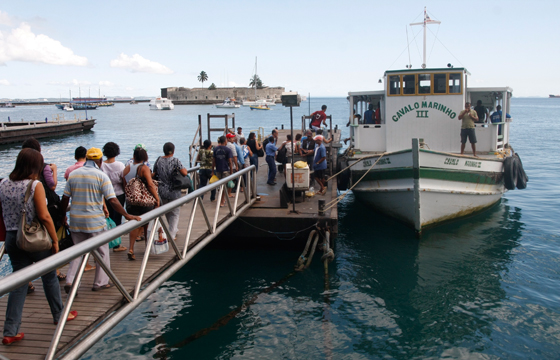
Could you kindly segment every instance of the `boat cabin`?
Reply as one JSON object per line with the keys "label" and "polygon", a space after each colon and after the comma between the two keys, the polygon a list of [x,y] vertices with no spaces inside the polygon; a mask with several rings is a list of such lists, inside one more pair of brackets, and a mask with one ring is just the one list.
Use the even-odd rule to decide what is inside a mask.
{"label": "boat cabin", "polygon": [[[458,117],[468,101],[473,111],[479,100],[488,112],[486,118],[478,120],[485,123],[476,123],[477,153],[494,152],[501,149],[509,141],[509,124],[512,120],[504,115],[509,113],[512,89],[508,87],[492,88],[468,88],[469,72],[463,68],[440,68],[438,69],[411,69],[386,71],[384,77],[384,91],[349,92],[350,109],[351,139],[354,148],[363,152],[391,152],[411,148],[411,138],[418,138],[431,150],[450,152],[460,152],[460,136],[461,122]],[[499,104],[504,114],[500,122],[490,122],[490,116]],[[467,151],[471,148],[467,143]]]}

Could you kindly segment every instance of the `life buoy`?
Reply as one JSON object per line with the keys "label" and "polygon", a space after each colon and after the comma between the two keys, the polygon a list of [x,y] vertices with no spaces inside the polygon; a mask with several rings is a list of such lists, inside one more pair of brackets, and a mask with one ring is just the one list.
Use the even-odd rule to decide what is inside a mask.
{"label": "life buoy", "polygon": [[522,162],[518,154],[514,154],[517,159],[518,164],[517,175],[517,183],[516,185],[517,189],[524,189],[527,187],[528,177],[525,172],[523,166]]}
{"label": "life buoy", "polygon": [[518,167],[518,158],[514,156],[510,156],[505,159],[503,164],[504,170],[504,186],[509,190],[513,190],[517,187]]}
{"label": "life buoy", "polygon": [[[346,191],[348,188],[350,180],[350,169],[346,169],[341,173],[337,176],[337,189],[341,191]],[[343,157],[339,158],[338,157],[336,171],[337,173],[341,171],[348,166],[347,159]]]}

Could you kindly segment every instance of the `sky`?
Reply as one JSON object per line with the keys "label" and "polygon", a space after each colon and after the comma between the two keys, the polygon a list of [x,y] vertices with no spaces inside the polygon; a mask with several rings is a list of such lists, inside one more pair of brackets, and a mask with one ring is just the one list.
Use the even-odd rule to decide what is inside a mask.
{"label": "sky", "polygon": [[455,67],[466,67],[471,74],[470,86],[511,86],[516,97],[560,95],[560,49],[558,45],[560,9],[559,1],[477,1],[378,1],[374,0],[334,1],[234,1],[74,1],[21,1],[0,1],[0,98],[52,98],[82,95],[131,96],[159,96],[161,88],[179,86],[192,88],[201,86],[196,76],[204,70],[210,79],[203,86],[247,86],[255,70],[255,58],[258,58],[258,74],[266,86],[280,86],[316,97],[346,96],[349,91],[381,90],[384,71],[402,69],[409,64],[418,69],[422,63],[422,27],[408,24],[422,21],[424,5],[431,19],[441,21],[441,25],[429,25],[427,32],[427,67],[445,67],[449,62]]}

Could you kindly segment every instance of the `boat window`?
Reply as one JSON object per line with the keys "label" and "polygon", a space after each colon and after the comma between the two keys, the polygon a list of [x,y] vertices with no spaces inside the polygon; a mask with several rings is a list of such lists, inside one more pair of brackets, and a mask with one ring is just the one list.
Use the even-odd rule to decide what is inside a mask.
{"label": "boat window", "polygon": [[437,94],[445,94],[446,92],[447,74],[434,74],[434,93]]}
{"label": "boat window", "polygon": [[404,75],[403,78],[403,94],[407,95],[410,94],[415,94],[415,75]]}
{"label": "boat window", "polygon": [[447,91],[451,94],[460,94],[461,92],[461,75],[460,73],[456,73],[454,74],[449,74],[449,91]]}
{"label": "boat window", "polygon": [[418,77],[418,94],[430,94],[431,92],[431,75],[429,74],[419,74]]}
{"label": "boat window", "polygon": [[389,76],[389,95],[400,95],[400,76],[396,75],[397,76],[393,75],[394,76]]}
{"label": "boat window", "polygon": [[218,99],[218,96],[216,96],[216,99]]}

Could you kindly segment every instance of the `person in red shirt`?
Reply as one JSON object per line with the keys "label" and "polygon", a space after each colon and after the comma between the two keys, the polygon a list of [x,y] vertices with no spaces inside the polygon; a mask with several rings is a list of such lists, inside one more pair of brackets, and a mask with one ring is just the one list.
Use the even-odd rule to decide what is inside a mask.
{"label": "person in red shirt", "polygon": [[326,105],[322,105],[321,110],[319,111],[314,112],[311,116],[312,116],[312,120],[311,121],[310,126],[313,130],[317,130],[321,128],[321,123],[326,126],[327,126],[326,121],[327,116],[325,112],[327,108],[327,106]]}

